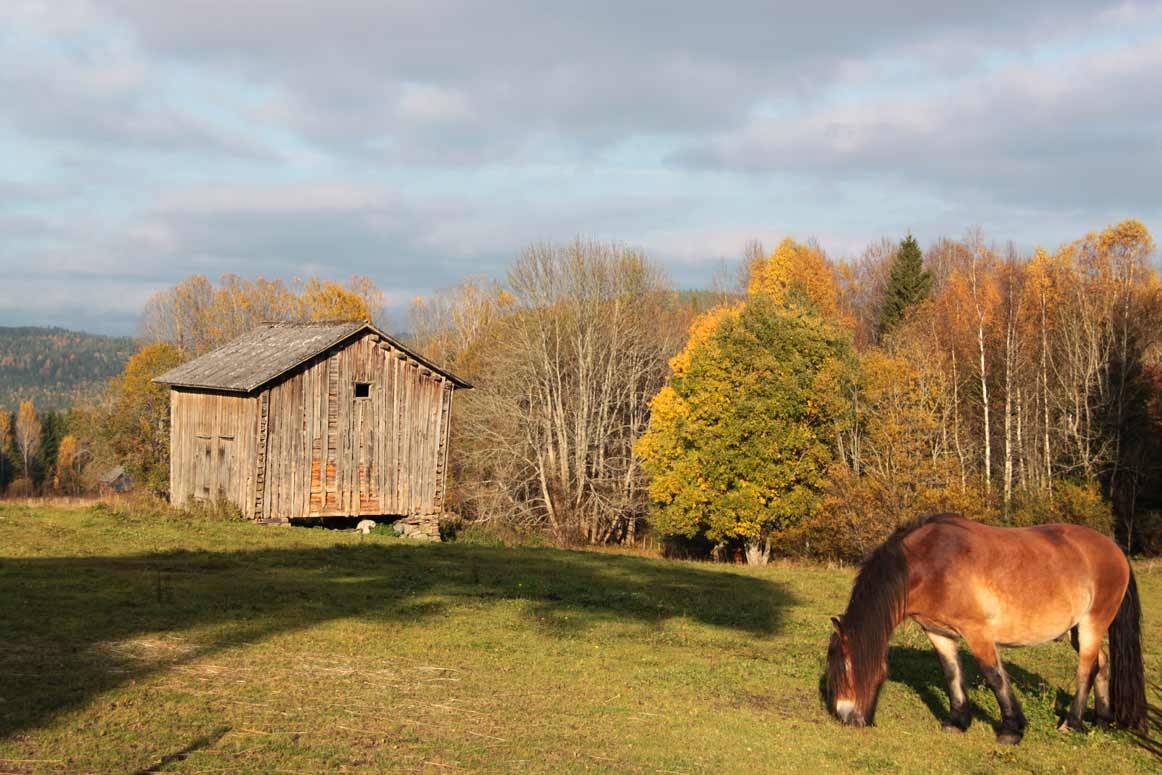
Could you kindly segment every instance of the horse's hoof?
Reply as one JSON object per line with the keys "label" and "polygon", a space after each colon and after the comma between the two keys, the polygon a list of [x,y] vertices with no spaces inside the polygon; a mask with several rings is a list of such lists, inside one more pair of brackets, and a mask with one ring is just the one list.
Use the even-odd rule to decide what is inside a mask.
{"label": "horse's hoof", "polygon": [[1070,719],[1068,717],[1061,722],[1057,729],[1062,732],[1074,732],[1083,734],[1087,733],[1086,725],[1081,720]]}
{"label": "horse's hoof", "polygon": [[1095,726],[1099,729],[1104,731],[1108,730],[1112,728],[1112,719],[1098,717],[1095,721]]}
{"label": "horse's hoof", "polygon": [[1022,733],[1008,731],[1004,731],[999,734],[997,738],[997,743],[1004,745],[1016,745],[1020,743],[1023,737]]}
{"label": "horse's hoof", "polygon": [[960,726],[951,722],[943,722],[942,724],[941,731],[945,733],[958,734],[962,734],[965,730]]}

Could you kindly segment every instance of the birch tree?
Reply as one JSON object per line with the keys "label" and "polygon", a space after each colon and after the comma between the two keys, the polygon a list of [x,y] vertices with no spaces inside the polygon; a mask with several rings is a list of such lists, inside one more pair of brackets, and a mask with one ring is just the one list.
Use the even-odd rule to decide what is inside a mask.
{"label": "birch tree", "polygon": [[26,479],[31,479],[31,467],[41,446],[42,434],[42,426],[33,403],[29,401],[21,401],[15,423],[15,441],[23,466],[23,474]]}

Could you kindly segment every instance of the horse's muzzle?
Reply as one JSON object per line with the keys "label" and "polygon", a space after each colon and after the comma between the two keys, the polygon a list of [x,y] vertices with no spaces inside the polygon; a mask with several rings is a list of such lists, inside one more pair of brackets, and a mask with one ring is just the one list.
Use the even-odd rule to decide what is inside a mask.
{"label": "horse's muzzle", "polygon": [[857,710],[853,701],[849,700],[841,700],[836,703],[836,716],[843,724],[853,726],[862,727],[867,725],[862,713]]}

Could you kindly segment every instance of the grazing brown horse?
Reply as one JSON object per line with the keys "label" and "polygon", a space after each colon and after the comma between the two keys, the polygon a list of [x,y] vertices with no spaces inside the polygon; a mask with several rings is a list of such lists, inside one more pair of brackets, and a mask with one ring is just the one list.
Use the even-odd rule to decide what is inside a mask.
{"label": "grazing brown horse", "polygon": [[[999,742],[1019,743],[1027,724],[999,657],[998,646],[1031,646],[1070,635],[1078,652],[1077,693],[1060,728],[1080,730],[1090,688],[1094,690],[1096,719],[1144,734],[1149,729],[1140,641],[1140,609],[1135,580],[1125,555],[1111,539],[1087,527],[1065,524],[1018,528],[992,527],[947,514],[929,516],[898,529],[865,560],[857,576],[846,613],[832,620],[835,627],[828,653],[827,679],[829,708],[844,724],[871,725],[880,688],[887,675],[888,640],[902,620],[910,617],[925,630],[940,659],[948,683],[951,713],[943,728],[963,732],[971,721],[958,654],[957,639],[966,641],[998,701],[1002,716]],[[1111,654],[1108,659],[1100,647],[1108,630]]]}

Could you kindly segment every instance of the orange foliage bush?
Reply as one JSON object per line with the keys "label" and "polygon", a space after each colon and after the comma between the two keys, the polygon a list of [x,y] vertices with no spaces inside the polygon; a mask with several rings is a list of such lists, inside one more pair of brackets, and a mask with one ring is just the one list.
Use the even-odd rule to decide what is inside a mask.
{"label": "orange foliage bush", "polygon": [[1113,535],[1114,518],[1111,504],[1102,494],[1097,482],[1075,482],[1066,480],[1055,483],[1052,493],[1035,493],[1028,496],[1011,515],[1010,523],[1015,526],[1025,526],[1055,523],[1067,523],[1083,525],[1108,535]]}

